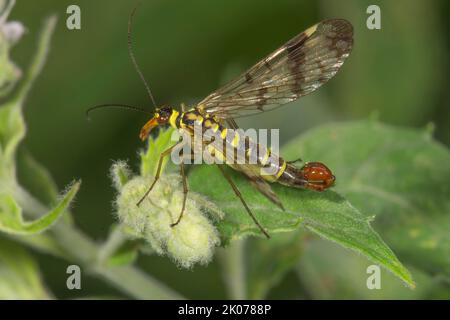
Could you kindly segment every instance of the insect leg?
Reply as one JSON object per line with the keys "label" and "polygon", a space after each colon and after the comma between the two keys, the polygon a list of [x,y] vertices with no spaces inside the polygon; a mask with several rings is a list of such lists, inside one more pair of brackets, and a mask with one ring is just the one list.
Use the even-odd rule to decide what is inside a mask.
{"label": "insect leg", "polygon": [[230,128],[234,129],[234,130],[238,129],[238,125],[237,124],[233,118],[228,118],[230,119],[226,119],[227,124],[231,127]]}
{"label": "insect leg", "polygon": [[142,202],[148,195],[151,191],[158,180],[160,176],[162,165],[163,160],[165,156],[169,155],[171,152],[179,143],[178,143],[163,151],[160,155],[160,156],[158,164],[157,169],[154,180],[150,187],[145,193],[141,199],[137,202],[137,206],[141,206],[140,205]]}
{"label": "insect leg", "polygon": [[287,164],[291,164],[295,163],[300,162],[300,163],[304,161],[300,158],[290,161],[286,161]]}
{"label": "insect leg", "polygon": [[231,178],[220,165],[217,165],[221,172],[233,189],[233,190],[244,206],[246,210],[254,222],[265,236],[270,240],[270,236],[260,224],[256,218],[253,214],[243,198],[240,192],[237,187],[234,183]]}
{"label": "insect leg", "polygon": [[180,164],[180,174],[182,178],[183,186],[183,199],[182,208],[179,216],[175,223],[173,223],[169,226],[173,227],[177,225],[181,220],[183,216],[184,210],[185,212],[185,207],[187,198],[188,188],[187,182],[187,178],[185,174],[184,168],[184,164],[182,161]]}

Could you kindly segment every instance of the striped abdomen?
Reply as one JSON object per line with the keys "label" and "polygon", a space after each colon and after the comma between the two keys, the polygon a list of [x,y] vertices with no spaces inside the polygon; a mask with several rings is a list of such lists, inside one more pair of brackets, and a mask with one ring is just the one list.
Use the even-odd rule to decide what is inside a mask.
{"label": "striped abdomen", "polygon": [[244,135],[244,130],[234,130],[223,126],[212,117],[203,115],[198,110],[194,109],[184,113],[179,113],[174,110],[169,122],[172,126],[183,130],[191,135],[195,141],[194,130],[195,123],[200,126],[202,133],[202,149],[208,151],[202,155],[211,155],[213,159],[208,160],[204,159],[207,163],[218,162],[225,163],[234,169],[245,173],[259,176],[269,182],[278,182],[288,186],[300,188],[306,188],[321,191],[329,187],[333,184],[335,179],[332,173],[324,164],[317,162],[306,163],[303,167],[298,168],[291,164],[287,163],[284,159],[273,153],[265,146],[256,142],[256,136],[253,140],[249,135]]}

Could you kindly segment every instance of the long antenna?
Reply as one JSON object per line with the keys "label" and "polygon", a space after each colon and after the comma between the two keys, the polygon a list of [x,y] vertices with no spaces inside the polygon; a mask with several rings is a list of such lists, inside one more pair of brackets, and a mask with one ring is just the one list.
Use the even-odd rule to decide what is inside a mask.
{"label": "long antenna", "polygon": [[139,4],[139,2],[133,9],[130,15],[128,25],[128,49],[129,55],[135,68],[135,69],[143,82],[145,86],[149,96],[155,108],[157,106],[153,95],[149,86],[143,74],[140,69],[133,52],[132,45],[131,30],[132,32],[132,24],[133,18]]}
{"label": "long antenna", "polygon": [[152,112],[145,110],[139,107],[129,105],[125,104],[119,104],[113,103],[115,104],[101,104],[91,107],[90,108],[86,110],[86,116],[88,120],[90,119],[88,114],[94,110],[102,108],[111,107],[126,109],[143,113],[149,114],[153,114]]}

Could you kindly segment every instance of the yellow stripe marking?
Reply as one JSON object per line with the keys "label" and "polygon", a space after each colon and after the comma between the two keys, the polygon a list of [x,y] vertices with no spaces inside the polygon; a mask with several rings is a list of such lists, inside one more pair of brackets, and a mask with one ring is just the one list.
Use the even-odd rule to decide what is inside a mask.
{"label": "yellow stripe marking", "polygon": [[224,128],[221,133],[221,138],[224,139],[226,138],[227,134],[227,128]]}
{"label": "yellow stripe marking", "polygon": [[199,115],[198,117],[197,115],[197,120],[199,124],[202,124],[204,120],[204,118],[203,117]]}
{"label": "yellow stripe marking", "polygon": [[237,147],[239,143],[240,139],[240,137],[238,133],[236,131],[235,134],[231,143],[233,145],[231,146]]}
{"label": "yellow stripe marking", "polygon": [[197,115],[193,113],[189,113],[191,112],[187,113],[186,115],[189,121],[190,120],[195,120],[197,119]]}
{"label": "yellow stripe marking", "polygon": [[270,154],[270,150],[268,149],[266,149],[266,153],[261,161],[262,166],[263,165],[267,164],[267,162],[269,158]]}
{"label": "yellow stripe marking", "polygon": [[279,178],[283,173],[286,169],[286,161],[283,160],[283,163],[280,169],[277,173],[276,175],[276,179],[280,179]]}
{"label": "yellow stripe marking", "polygon": [[211,120],[209,119],[207,119],[204,124],[205,127],[210,128],[211,128],[212,124]]}
{"label": "yellow stripe marking", "polygon": [[180,128],[184,128],[182,129],[186,128],[186,126],[183,122],[183,118],[184,114],[185,113],[181,114],[180,120],[179,125],[180,123]]}
{"label": "yellow stripe marking", "polygon": [[177,128],[176,123],[176,119],[179,114],[179,112],[175,110],[174,111],[173,109],[172,114],[169,119],[169,123],[172,127]]}

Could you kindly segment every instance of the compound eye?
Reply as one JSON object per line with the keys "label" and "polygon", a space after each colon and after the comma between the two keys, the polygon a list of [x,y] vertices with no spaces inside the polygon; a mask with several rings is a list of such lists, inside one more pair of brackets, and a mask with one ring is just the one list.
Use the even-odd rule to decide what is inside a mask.
{"label": "compound eye", "polygon": [[159,110],[159,114],[162,121],[167,121],[172,113],[172,109],[169,107],[164,107]]}

